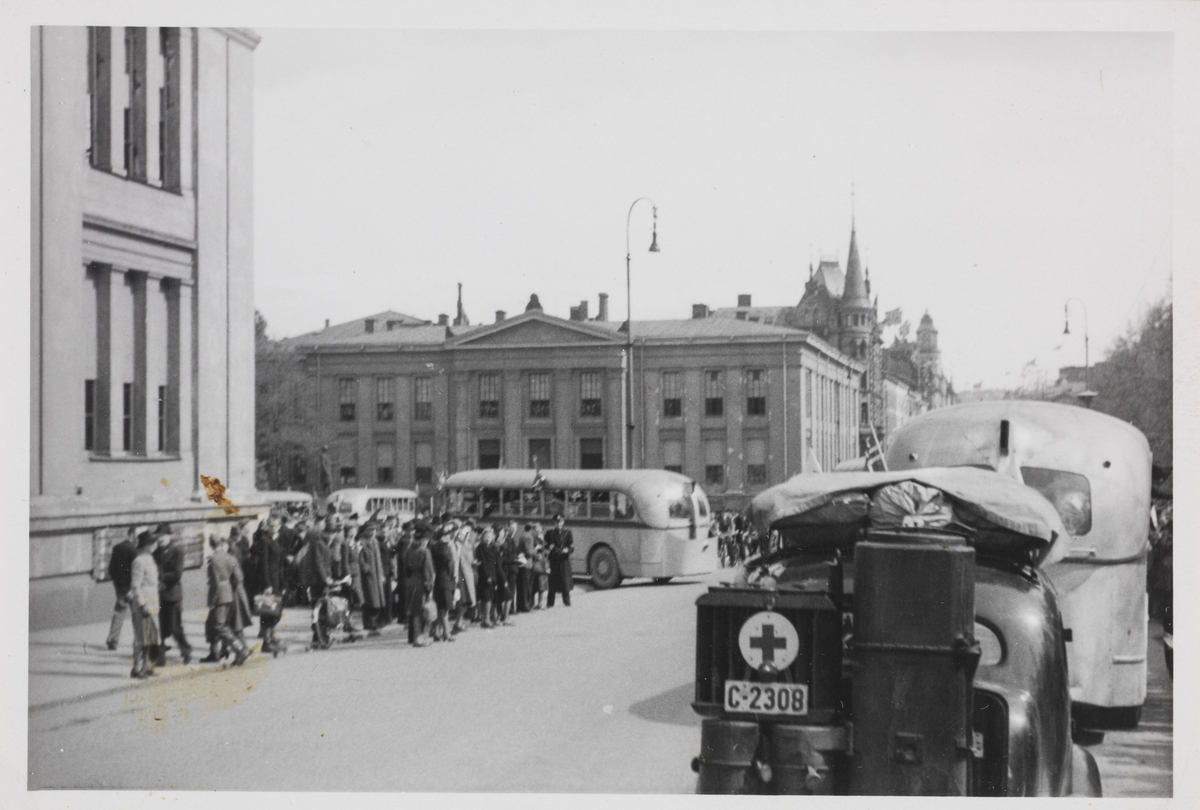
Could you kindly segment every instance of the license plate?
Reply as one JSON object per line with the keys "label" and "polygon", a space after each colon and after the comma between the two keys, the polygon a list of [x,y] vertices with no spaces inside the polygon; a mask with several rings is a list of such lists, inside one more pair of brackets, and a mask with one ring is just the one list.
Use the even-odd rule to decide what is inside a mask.
{"label": "license plate", "polygon": [[808,686],[803,684],[765,683],[735,680],[728,680],[725,684],[725,710],[730,712],[798,716],[808,714]]}

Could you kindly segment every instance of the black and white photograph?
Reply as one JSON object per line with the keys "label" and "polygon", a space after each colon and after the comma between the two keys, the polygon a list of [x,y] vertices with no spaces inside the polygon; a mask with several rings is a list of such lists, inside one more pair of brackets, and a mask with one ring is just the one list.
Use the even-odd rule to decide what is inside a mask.
{"label": "black and white photograph", "polygon": [[1185,801],[1198,795],[1186,764],[1194,695],[1174,700],[1174,489],[1195,487],[1197,253],[1200,11],[1190,3],[614,5],[349,3],[343,9],[198,3],[172,12],[146,4],[5,11],[5,176],[15,279],[30,265],[28,307],[17,283],[4,327],[17,371],[9,399],[9,512],[28,515],[28,540],[9,543],[7,626],[5,789],[19,806],[205,801],[248,790],[309,806],[340,800],[325,793],[429,794],[432,801],[575,804],[612,793],[651,804],[672,795],[878,797],[1094,797]]}

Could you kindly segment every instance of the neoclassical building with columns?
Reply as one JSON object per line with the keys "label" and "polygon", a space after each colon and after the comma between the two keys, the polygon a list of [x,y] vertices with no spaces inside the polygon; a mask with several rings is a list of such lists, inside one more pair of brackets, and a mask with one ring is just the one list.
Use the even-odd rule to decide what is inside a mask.
{"label": "neoclassical building with columns", "polygon": [[[32,29],[30,463],[30,622],[35,627],[92,620],[112,609],[112,589],[101,571],[110,542],[135,528],[169,521],[181,533],[198,536],[211,522],[230,519],[203,496],[202,474],[251,500],[254,484],[254,323],[252,255],[252,66],[258,36],[248,30],[136,27],[36,27]],[[190,603],[204,598],[200,586],[187,589]]]}

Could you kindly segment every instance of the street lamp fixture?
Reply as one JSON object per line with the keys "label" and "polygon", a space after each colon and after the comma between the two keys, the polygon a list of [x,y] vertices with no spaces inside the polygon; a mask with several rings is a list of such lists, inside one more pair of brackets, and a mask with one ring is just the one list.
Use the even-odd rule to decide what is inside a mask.
{"label": "street lamp fixture", "polygon": [[1097,392],[1091,390],[1090,379],[1090,368],[1088,322],[1086,306],[1081,299],[1072,296],[1064,304],[1064,335],[1070,335],[1069,322],[1069,304],[1073,301],[1079,304],[1083,311],[1084,323],[1085,367],[1085,390],[1079,394],[1078,398],[1082,400],[1086,407],[1090,408],[1092,400],[1097,396]]}
{"label": "street lamp fixture", "polygon": [[622,359],[623,385],[622,412],[625,428],[622,434],[622,469],[629,469],[631,465],[634,423],[633,418],[632,387],[632,326],[631,303],[631,269],[630,227],[632,211],[639,202],[646,201],[652,205],[652,241],[648,251],[654,253],[660,252],[657,242],[657,206],[649,197],[640,197],[631,204],[627,217],[626,262],[627,298],[626,342],[625,352]]}

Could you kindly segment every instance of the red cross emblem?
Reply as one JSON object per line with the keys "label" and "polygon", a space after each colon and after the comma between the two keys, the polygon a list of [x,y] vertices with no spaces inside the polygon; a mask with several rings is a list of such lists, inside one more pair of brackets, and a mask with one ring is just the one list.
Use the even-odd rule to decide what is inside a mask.
{"label": "red cross emblem", "polygon": [[772,611],[762,611],[751,616],[743,625],[739,633],[739,647],[745,661],[756,670],[778,671],[788,667],[796,658],[799,648],[799,640],[797,632],[792,623],[782,614]]}

